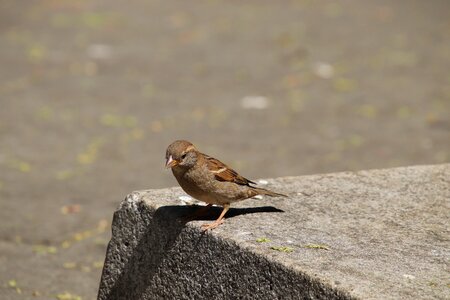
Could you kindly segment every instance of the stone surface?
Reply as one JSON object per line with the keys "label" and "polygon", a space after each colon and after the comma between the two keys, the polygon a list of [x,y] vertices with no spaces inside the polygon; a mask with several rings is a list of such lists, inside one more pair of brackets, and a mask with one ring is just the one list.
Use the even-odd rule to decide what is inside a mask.
{"label": "stone surface", "polygon": [[184,206],[179,198],[184,193],[178,188],[134,192],[123,201],[114,216],[111,240],[109,244],[99,291],[99,299],[153,299],[157,298],[188,299],[239,299],[350,298],[378,299],[395,298],[450,298],[448,268],[449,268],[450,164],[429,166],[421,166],[297,177],[287,177],[268,181],[267,187],[289,195],[289,198],[252,199],[235,204],[224,224],[212,232],[203,235],[198,227],[204,222],[216,218],[220,210],[213,207],[211,214],[202,220],[185,223],[181,221],[183,216],[192,212],[196,208]]}

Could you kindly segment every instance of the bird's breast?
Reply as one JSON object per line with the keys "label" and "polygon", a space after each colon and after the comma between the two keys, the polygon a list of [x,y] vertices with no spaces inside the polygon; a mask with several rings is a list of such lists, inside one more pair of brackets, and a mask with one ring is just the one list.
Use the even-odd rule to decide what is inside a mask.
{"label": "bird's breast", "polygon": [[224,182],[216,180],[213,174],[202,168],[197,168],[186,170],[178,170],[174,168],[173,173],[182,189],[193,198],[207,203],[221,205],[249,198],[245,192],[246,187],[230,182]]}

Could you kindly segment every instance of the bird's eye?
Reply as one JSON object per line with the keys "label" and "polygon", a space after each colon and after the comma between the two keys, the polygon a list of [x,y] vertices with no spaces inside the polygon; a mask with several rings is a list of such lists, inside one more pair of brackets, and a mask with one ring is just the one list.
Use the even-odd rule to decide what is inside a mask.
{"label": "bird's eye", "polygon": [[181,157],[181,159],[184,159],[186,156],[186,154],[183,154]]}

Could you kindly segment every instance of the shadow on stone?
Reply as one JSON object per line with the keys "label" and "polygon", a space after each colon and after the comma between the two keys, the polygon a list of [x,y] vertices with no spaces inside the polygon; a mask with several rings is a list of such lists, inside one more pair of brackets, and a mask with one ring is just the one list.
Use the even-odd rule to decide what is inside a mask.
{"label": "shadow on stone", "polygon": [[[160,208],[153,212],[144,203],[139,203],[140,216],[141,220],[133,220],[136,226],[134,232],[124,231],[121,230],[130,226],[119,226],[122,224],[130,222],[128,218],[133,215],[128,214],[126,210],[120,210],[115,213],[113,224],[120,228],[113,228],[113,233],[117,238],[111,240],[108,246],[108,252],[124,253],[128,253],[129,257],[111,257],[111,269],[104,269],[102,277],[108,277],[115,282],[111,286],[108,293],[103,295],[99,294],[97,299],[140,299],[143,294],[156,273],[160,264],[172,247],[178,236],[186,224],[181,221],[186,209],[180,206],[165,206]],[[130,248],[125,251],[119,249],[124,247]],[[120,271],[120,275],[116,273]]]}
{"label": "shadow on stone", "polygon": [[[242,215],[257,213],[284,213],[284,211],[276,208],[272,206],[261,206],[259,207],[237,208],[230,208],[230,209],[225,216],[226,219],[231,218]],[[223,209],[222,207],[212,206],[200,216],[198,216],[189,221],[198,220],[216,220],[219,216]],[[184,206],[185,212],[184,218],[188,217],[194,214],[203,207],[201,206],[195,205],[193,206]]]}

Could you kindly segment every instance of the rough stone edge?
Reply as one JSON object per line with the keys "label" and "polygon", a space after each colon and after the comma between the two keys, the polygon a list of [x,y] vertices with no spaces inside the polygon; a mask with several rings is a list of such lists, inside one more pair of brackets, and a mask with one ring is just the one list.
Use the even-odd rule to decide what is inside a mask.
{"label": "rough stone edge", "polygon": [[[117,296],[110,295],[111,289],[110,287],[117,283],[120,273],[115,272],[111,272],[112,267],[111,264],[115,260],[110,256],[112,253],[112,248],[120,246],[123,237],[132,237],[123,231],[124,225],[121,229],[117,223],[119,218],[123,221],[135,221],[132,223],[141,222],[148,227],[155,214],[156,209],[143,199],[144,195],[159,190],[151,190],[149,191],[135,191],[126,196],[117,209],[114,214],[112,225],[112,237],[108,245],[98,293],[98,300],[111,299],[119,299]],[[216,243],[230,249],[234,249],[264,264],[271,265],[279,272],[287,274],[301,281],[307,285],[289,287],[294,290],[300,288],[303,292],[302,298],[315,299],[357,299],[356,297],[343,290],[333,286],[326,282],[321,281],[319,278],[269,259],[245,247],[241,247],[238,243],[233,240],[218,237],[213,234],[206,234],[207,239],[211,242]],[[204,235],[198,226],[186,224],[183,230],[189,233],[200,237]],[[122,266],[114,266],[120,270],[128,261],[129,257],[120,259]],[[126,247],[132,246],[131,252],[135,250],[136,245],[125,242]],[[127,215],[130,211],[134,217],[128,218],[122,214]],[[169,189],[159,189],[160,193]],[[138,211],[142,212],[139,214],[133,213]]]}

